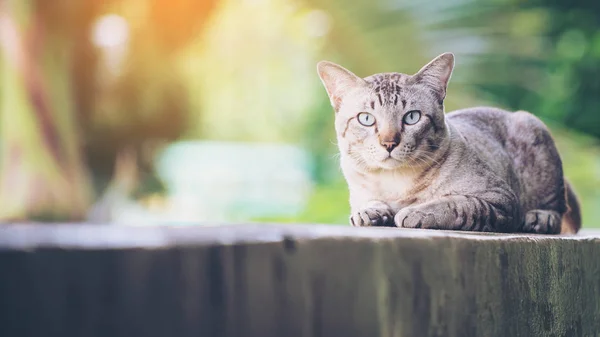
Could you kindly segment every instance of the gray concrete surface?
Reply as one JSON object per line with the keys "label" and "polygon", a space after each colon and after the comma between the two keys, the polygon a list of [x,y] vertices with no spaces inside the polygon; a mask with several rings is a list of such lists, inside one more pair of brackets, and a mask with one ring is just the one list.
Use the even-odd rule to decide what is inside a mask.
{"label": "gray concrete surface", "polygon": [[600,336],[600,233],[588,230],[574,237],[484,234],[402,229],[298,225],[241,225],[206,227],[176,227],[146,228],[80,225],[2,225],[0,231],[0,336],[167,336],[257,336],[264,337],[305,336],[340,337],[363,336]]}

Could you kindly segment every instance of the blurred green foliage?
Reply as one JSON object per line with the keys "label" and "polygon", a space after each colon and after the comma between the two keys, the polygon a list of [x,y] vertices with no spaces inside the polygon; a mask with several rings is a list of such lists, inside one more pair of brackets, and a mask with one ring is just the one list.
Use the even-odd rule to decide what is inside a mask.
{"label": "blurred green foliage", "polygon": [[496,9],[479,14],[477,20],[492,22],[498,17],[503,17],[509,28],[492,38],[495,53],[490,53],[480,59],[478,69],[484,76],[474,80],[476,84],[475,88],[491,100],[512,109],[520,109],[532,111],[537,115],[598,138],[600,137],[600,95],[600,82],[596,80],[600,74],[600,4],[595,1],[536,0],[538,1],[506,1],[505,6],[499,1],[500,11]]}

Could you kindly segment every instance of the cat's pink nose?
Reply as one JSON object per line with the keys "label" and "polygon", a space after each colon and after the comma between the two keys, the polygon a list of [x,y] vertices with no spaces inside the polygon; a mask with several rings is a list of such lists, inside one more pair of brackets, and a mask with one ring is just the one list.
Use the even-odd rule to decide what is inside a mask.
{"label": "cat's pink nose", "polygon": [[393,150],[398,144],[397,142],[393,141],[388,141],[386,142],[381,142],[381,145],[385,147],[387,150],[387,151],[391,153]]}

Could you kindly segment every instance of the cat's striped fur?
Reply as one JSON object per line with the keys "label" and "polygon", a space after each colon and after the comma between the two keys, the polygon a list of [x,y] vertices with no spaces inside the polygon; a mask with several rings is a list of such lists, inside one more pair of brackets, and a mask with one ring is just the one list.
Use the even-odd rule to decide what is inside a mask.
{"label": "cat's striped fur", "polygon": [[[319,62],[318,71],[336,112],[335,126],[341,155],[341,166],[349,187],[352,212],[350,220],[354,226],[388,225],[401,227],[504,232],[529,232],[549,234],[577,232],[581,225],[580,211],[575,195],[563,176],[561,160],[549,131],[541,121],[525,111],[511,112],[485,107],[461,110],[444,115],[443,103],[454,64],[454,55],[447,53],[439,56],[414,75],[395,73],[376,74],[363,79],[343,68],[330,62]],[[361,122],[359,113],[370,123]]]}

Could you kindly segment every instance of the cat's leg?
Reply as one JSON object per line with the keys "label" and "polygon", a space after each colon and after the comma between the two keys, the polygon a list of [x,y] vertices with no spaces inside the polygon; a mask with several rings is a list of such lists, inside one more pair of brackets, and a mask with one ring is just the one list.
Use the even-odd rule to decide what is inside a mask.
{"label": "cat's leg", "polygon": [[512,122],[510,132],[506,142],[507,151],[512,155],[514,168],[520,182],[522,191],[521,203],[526,213],[524,219],[522,230],[524,232],[543,234],[557,234],[561,232],[561,223],[562,217],[566,210],[565,184],[561,160],[554,142],[548,129],[538,118],[527,112],[519,111],[511,115]]}
{"label": "cat's leg", "polygon": [[480,197],[457,195],[448,196],[429,202],[404,208],[397,213],[394,219],[395,225],[399,227],[472,231],[515,232],[519,224],[519,214],[520,210],[515,198],[511,198],[507,193],[500,198],[496,197],[489,199]]}
{"label": "cat's leg", "polygon": [[394,212],[386,203],[379,201],[370,201],[362,207],[352,211],[350,218],[351,225],[358,227],[371,226],[394,226]]}

